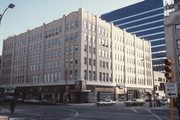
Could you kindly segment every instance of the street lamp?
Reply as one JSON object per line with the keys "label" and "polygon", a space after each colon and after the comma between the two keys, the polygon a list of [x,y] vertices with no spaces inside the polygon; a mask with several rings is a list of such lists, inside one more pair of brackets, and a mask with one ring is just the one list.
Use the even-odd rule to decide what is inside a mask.
{"label": "street lamp", "polygon": [[15,5],[11,3],[10,3],[8,7],[6,8],[2,14],[0,14],[0,24],[1,26],[1,21],[3,16],[7,10],[8,8],[12,8],[11,9],[15,7]]}
{"label": "street lamp", "polygon": [[67,77],[68,73],[68,69],[67,71],[68,67],[68,64],[66,62],[65,69],[65,88],[64,97],[64,101],[62,101],[66,104],[68,101],[68,83],[67,85],[68,75]]}

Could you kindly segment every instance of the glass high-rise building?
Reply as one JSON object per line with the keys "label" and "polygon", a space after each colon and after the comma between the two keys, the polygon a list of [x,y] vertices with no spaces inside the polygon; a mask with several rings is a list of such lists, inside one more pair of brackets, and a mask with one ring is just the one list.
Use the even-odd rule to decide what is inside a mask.
{"label": "glass high-rise building", "polygon": [[165,7],[165,1],[161,0],[144,0],[144,1],[122,8],[106,13],[102,15],[101,16],[102,19],[108,21],[106,22],[111,22],[115,25],[121,28],[126,29],[126,31],[136,35],[141,38],[143,38],[151,42],[152,48],[153,68],[156,71],[163,71],[164,69],[164,60],[166,57],[166,49],[165,38],[164,25]]}

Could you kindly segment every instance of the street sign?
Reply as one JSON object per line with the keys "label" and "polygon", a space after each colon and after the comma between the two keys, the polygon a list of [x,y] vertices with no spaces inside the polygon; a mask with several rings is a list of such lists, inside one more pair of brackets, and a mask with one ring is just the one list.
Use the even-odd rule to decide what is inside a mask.
{"label": "street sign", "polygon": [[165,89],[166,97],[171,98],[177,98],[178,96],[177,84],[175,83],[165,83]]}

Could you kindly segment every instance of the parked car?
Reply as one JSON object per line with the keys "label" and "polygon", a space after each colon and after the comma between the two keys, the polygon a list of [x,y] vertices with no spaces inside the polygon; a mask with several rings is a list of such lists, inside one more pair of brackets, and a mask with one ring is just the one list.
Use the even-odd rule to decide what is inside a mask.
{"label": "parked car", "polygon": [[126,101],[125,100],[125,105],[128,106],[139,106],[140,105],[141,106],[145,104],[145,101],[142,99],[134,99]]}
{"label": "parked car", "polygon": [[160,104],[162,105],[166,105],[168,103],[168,99],[167,98],[164,98],[160,99]]}
{"label": "parked car", "polygon": [[[143,98],[145,102],[150,102],[150,98],[148,97],[144,97],[146,98]],[[154,101],[154,99],[155,98],[151,97],[151,101]]]}
{"label": "parked car", "polygon": [[99,106],[110,105],[112,105],[116,104],[116,102],[111,100],[112,99],[104,99],[106,100],[102,100],[96,103],[98,107]]}
{"label": "parked car", "polygon": [[125,101],[125,98],[123,97],[121,97],[116,100],[117,101]]}
{"label": "parked car", "polygon": [[5,100],[11,100],[15,98],[14,96],[6,96],[2,99]]}
{"label": "parked car", "polygon": [[47,99],[43,99],[42,101],[41,99],[41,104],[54,104],[51,102]]}
{"label": "parked car", "polygon": [[6,96],[2,98],[2,101],[7,102],[11,101],[16,98],[14,97],[16,96]]}
{"label": "parked car", "polygon": [[17,101],[15,102],[19,102],[20,103],[25,101],[21,98],[19,98],[15,100]]}
{"label": "parked car", "polygon": [[28,98],[30,99],[25,99],[24,102],[29,103],[40,103],[41,101],[34,98]]}

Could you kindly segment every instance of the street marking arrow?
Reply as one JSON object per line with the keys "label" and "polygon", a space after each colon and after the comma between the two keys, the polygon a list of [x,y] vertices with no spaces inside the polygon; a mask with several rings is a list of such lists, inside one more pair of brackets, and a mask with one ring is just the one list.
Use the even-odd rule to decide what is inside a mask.
{"label": "street marking arrow", "polygon": [[174,93],[168,93],[169,96],[173,95],[177,95]]}

